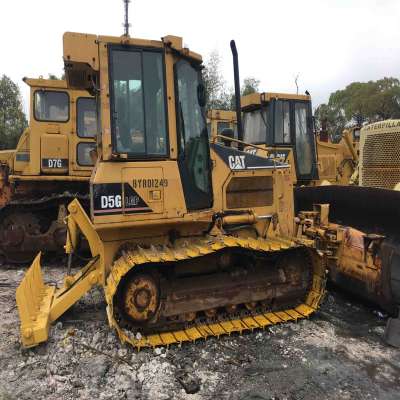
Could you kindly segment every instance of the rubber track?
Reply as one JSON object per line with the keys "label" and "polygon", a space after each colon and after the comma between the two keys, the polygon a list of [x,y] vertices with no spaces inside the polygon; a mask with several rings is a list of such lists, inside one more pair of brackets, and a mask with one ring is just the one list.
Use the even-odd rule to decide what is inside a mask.
{"label": "rubber track", "polygon": [[283,239],[269,239],[237,238],[229,236],[209,237],[200,240],[192,239],[185,242],[183,246],[178,246],[174,248],[164,247],[160,250],[153,247],[146,249],[140,248],[124,252],[122,256],[116,260],[108,277],[105,289],[105,295],[107,303],[107,313],[110,326],[116,329],[121,341],[129,343],[139,350],[145,347],[167,346],[172,344],[198,340],[213,336],[229,335],[234,332],[240,333],[281,323],[306,318],[318,309],[325,290],[325,269],[322,262],[315,262],[312,285],[305,302],[295,308],[275,312],[261,313],[255,315],[232,319],[221,322],[205,323],[185,329],[144,336],[128,332],[120,327],[114,317],[113,308],[113,298],[116,293],[119,282],[131,269],[141,264],[150,263],[159,263],[183,260],[203,256],[225,248],[238,247],[265,252],[277,252],[293,248],[299,248],[299,244]]}

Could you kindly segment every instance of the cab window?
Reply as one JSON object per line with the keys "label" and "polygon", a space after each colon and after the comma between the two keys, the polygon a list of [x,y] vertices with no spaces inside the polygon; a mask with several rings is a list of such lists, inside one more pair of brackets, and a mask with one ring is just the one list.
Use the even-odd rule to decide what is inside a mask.
{"label": "cab window", "polygon": [[[243,112],[244,130],[244,141],[248,143],[255,144],[266,143],[266,138],[268,123],[268,115],[267,108],[266,108]],[[237,124],[234,125],[237,131]]]}
{"label": "cab window", "polygon": [[95,155],[96,153],[96,145],[97,144],[93,143],[82,142],[78,144],[77,149],[77,160],[79,165],[82,166],[92,166],[94,165],[94,161],[96,157]]}
{"label": "cab window", "polygon": [[202,86],[201,72],[200,67],[192,64],[185,60],[180,60],[174,66],[176,86],[177,90],[176,97],[177,120],[179,156],[179,165],[182,178],[184,193],[187,207],[189,210],[209,208],[212,204],[211,169],[209,150],[209,143],[207,131],[205,114],[203,105],[199,98]]}
{"label": "cab window", "polygon": [[310,175],[312,172],[314,160],[314,147],[313,142],[314,138],[312,132],[308,129],[307,118],[308,111],[309,105],[306,103],[295,102],[295,130],[296,144],[297,164],[298,171],[300,175]]}
{"label": "cab window", "polygon": [[274,114],[275,119],[274,140],[275,144],[291,144],[290,127],[290,105],[289,101],[284,101],[278,100],[275,104],[275,116]]}
{"label": "cab window", "polygon": [[110,83],[111,87],[112,101],[111,111],[113,146],[115,152],[126,154],[130,157],[167,156],[167,131],[165,101],[164,65],[162,52],[133,49],[124,49],[117,47],[110,50],[111,75]]}
{"label": "cab window", "polygon": [[222,134],[222,132],[226,129],[232,128],[231,127],[229,122],[218,122],[217,125],[217,132],[218,134]]}
{"label": "cab window", "polygon": [[84,138],[92,138],[96,136],[97,130],[97,123],[96,102],[94,98],[79,98],[77,102],[77,133],[79,137]]}
{"label": "cab window", "polygon": [[64,122],[68,121],[69,117],[69,97],[66,92],[48,91],[40,90],[35,92],[34,101],[34,115],[36,120],[41,121]]}

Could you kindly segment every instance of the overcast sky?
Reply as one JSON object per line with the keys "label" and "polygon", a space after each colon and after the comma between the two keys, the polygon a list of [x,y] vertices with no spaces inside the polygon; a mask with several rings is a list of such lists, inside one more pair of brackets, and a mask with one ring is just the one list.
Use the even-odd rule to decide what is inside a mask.
{"label": "overcast sky", "polygon": [[[205,56],[216,48],[222,58],[222,71],[229,85],[234,86],[229,41],[234,38],[238,46],[241,78],[252,75],[261,81],[260,90],[267,91],[296,92],[294,77],[299,74],[300,93],[308,88],[313,98],[314,106],[326,101],[332,91],[343,88],[352,81],[367,81],[389,76],[400,78],[400,0],[281,0],[277,1],[263,0],[244,1],[226,0],[181,1],[175,0],[132,0],[130,7],[131,36],[154,39],[170,34],[182,36],[186,45]],[[20,85],[25,101],[29,93],[21,79],[25,76],[34,77],[50,73],[62,75],[62,34],[66,31],[113,35],[120,36],[123,32],[123,0],[2,0],[0,7],[0,75],[6,74]]]}

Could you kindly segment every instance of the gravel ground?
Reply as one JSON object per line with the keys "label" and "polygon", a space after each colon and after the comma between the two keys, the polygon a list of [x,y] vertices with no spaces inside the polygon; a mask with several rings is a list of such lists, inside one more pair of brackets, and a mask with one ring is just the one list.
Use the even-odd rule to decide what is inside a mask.
{"label": "gravel ground", "polygon": [[[15,289],[23,275],[24,268],[4,268],[0,270],[1,325],[0,330],[0,400],[23,399],[166,399],[232,399],[236,400],[291,399],[399,399],[400,379],[400,351],[386,346],[382,340],[385,322],[368,306],[352,302],[342,294],[334,292],[328,295],[319,312],[309,320],[272,327],[268,330],[187,344],[138,352],[127,346],[121,345],[113,331],[107,325],[104,301],[100,290],[94,290],[76,305],[51,329],[49,342],[30,350],[23,350],[19,343],[19,325],[15,299]],[[60,280],[62,270],[47,266],[43,271],[48,281]]]}

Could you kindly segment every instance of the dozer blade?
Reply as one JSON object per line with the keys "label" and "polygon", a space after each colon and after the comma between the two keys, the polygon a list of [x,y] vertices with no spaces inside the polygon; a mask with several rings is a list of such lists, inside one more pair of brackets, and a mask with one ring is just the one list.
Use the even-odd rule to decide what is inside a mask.
{"label": "dozer blade", "polygon": [[[393,316],[397,316],[398,306],[400,302],[400,236],[399,232],[400,220],[400,192],[386,189],[354,186],[333,186],[301,187],[295,189],[295,201],[297,210],[313,210],[313,204],[325,203],[329,204],[329,221],[341,225],[341,229],[345,232],[342,249],[337,254],[337,262],[330,265],[330,279],[345,290],[379,305],[384,310]],[[396,341],[400,342],[398,330],[400,324],[397,318],[388,323],[389,341]]]}
{"label": "dozer blade", "polygon": [[328,186],[306,187],[299,187],[294,190],[296,211],[309,210],[313,210],[313,204],[329,204],[329,220],[338,224],[350,226],[369,233],[378,233],[386,235],[398,235],[398,228],[400,224],[400,192],[398,191],[376,188],[353,186],[347,186],[332,185]]}
{"label": "dozer blade", "polygon": [[41,255],[40,252],[34,260],[31,266],[25,275],[16,292],[16,298],[21,324],[20,328],[23,347],[31,347],[47,340],[48,336],[50,321],[50,311],[55,291],[55,287],[44,284],[42,276],[40,261]]}
{"label": "dozer blade", "polygon": [[49,328],[51,323],[56,320],[72,306],[99,281],[99,256],[95,257],[84,267],[73,276],[69,276],[65,277],[63,286],[58,289],[54,286],[45,285],[42,276],[40,261],[41,254],[39,252],[16,291],[16,298],[21,324],[21,340],[24,347],[33,347],[48,339]]}

